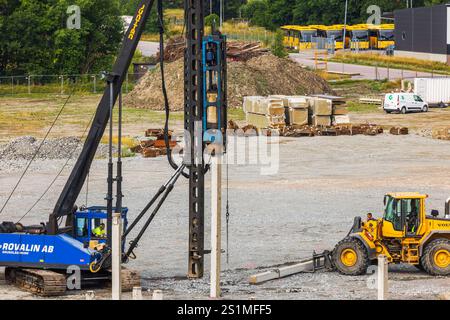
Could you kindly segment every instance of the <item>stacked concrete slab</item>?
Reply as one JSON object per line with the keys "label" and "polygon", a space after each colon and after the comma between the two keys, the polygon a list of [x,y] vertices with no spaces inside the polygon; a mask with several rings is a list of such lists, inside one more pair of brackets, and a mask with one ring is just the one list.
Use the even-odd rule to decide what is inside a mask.
{"label": "stacked concrete slab", "polygon": [[284,103],[283,99],[270,97],[244,97],[244,110],[246,114],[247,122],[259,128],[282,128],[286,125],[285,118],[285,114]]}
{"label": "stacked concrete slab", "polygon": [[254,125],[258,128],[282,128],[287,125],[291,127],[298,128],[308,125],[317,126],[328,126],[349,123],[348,113],[344,99],[339,97],[329,96],[295,96],[273,95],[268,97],[245,97],[243,107],[246,114],[246,119],[248,123]]}

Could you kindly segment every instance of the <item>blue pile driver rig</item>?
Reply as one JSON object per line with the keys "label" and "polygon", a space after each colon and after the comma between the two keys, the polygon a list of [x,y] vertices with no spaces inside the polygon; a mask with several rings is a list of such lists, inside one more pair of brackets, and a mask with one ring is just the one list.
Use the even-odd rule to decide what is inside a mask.
{"label": "blue pile driver rig", "polygon": [[[107,86],[94,115],[81,152],[48,220],[38,225],[25,226],[17,222],[3,222],[0,226],[0,267],[5,267],[5,274],[8,281],[26,290],[45,296],[63,295],[67,289],[68,269],[78,268],[81,272],[82,286],[98,286],[110,282],[112,218],[114,213],[121,215],[123,225],[122,248],[122,260],[124,264],[136,257],[134,251],[142,237],[181,176],[189,180],[189,210],[188,278],[202,278],[204,270],[204,257],[207,252],[204,247],[204,181],[208,168],[203,152],[213,145],[221,147],[212,149],[225,151],[227,122],[226,39],[220,32],[213,30],[211,35],[204,36],[204,0],[185,0],[186,49],[185,54],[185,112],[184,129],[191,134],[185,143],[182,163],[178,164],[173,160],[168,139],[169,104],[164,81],[164,36],[162,0],[141,0],[130,26],[124,37],[123,43],[112,71],[106,75]],[[118,101],[118,129],[119,135],[118,150],[121,150],[122,122],[122,85],[151,11],[155,3],[159,16],[160,38],[160,62],[163,92],[165,98],[166,118],[165,133],[168,160],[175,172],[130,224],[127,218],[128,210],[123,204],[122,181],[122,163],[120,151],[116,163],[112,153],[113,111]],[[106,206],[77,207],[76,202],[85,183],[96,152],[109,123],[109,153]],[[123,268],[123,291],[140,284],[139,273]],[[127,237],[145,217],[145,222],[135,238],[127,244]],[[100,236],[93,231],[102,224],[106,225],[105,236]],[[2,212],[14,192],[15,188],[2,209]],[[151,208],[151,214],[146,217]]]}

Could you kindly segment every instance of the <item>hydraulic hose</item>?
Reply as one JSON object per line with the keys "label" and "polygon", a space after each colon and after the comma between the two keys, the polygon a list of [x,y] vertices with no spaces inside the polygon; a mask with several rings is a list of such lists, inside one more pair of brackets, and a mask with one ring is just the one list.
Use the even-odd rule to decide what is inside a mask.
{"label": "hydraulic hose", "polygon": [[[165,116],[164,137],[167,153],[167,158],[169,163],[173,169],[178,170],[179,166],[174,162],[172,155],[172,151],[170,147],[169,140],[169,129],[170,107],[167,92],[165,80],[164,63],[164,32],[163,11],[162,0],[158,0],[157,5],[158,13],[159,29],[160,61],[160,68],[162,83],[162,90],[164,98],[165,110]],[[181,174],[186,178],[190,178],[189,174],[182,171]]]}

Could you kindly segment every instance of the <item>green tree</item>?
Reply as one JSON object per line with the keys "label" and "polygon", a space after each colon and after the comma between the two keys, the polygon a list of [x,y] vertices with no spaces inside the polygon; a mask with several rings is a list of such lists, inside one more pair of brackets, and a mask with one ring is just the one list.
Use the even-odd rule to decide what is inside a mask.
{"label": "green tree", "polygon": [[243,17],[249,20],[252,24],[264,27],[269,29],[273,29],[276,27],[272,21],[272,17],[269,12],[269,8],[270,4],[268,0],[249,0],[246,4],[241,7]]}
{"label": "green tree", "polygon": [[212,14],[205,17],[205,26],[210,27],[212,27],[214,23],[216,27],[217,25],[218,27],[220,19],[218,15],[216,14]]}
{"label": "green tree", "polygon": [[[0,0],[0,9],[2,13],[0,17],[0,74],[40,74],[69,73],[74,74],[99,71],[110,68],[113,59],[118,50],[123,34],[123,24],[120,17],[119,0],[23,0],[19,1],[11,0]],[[69,30],[66,25],[68,5],[80,5],[81,13],[81,30]]]}
{"label": "green tree", "polygon": [[288,56],[288,54],[284,46],[283,42],[284,36],[282,31],[280,30],[279,29],[276,33],[275,37],[274,42],[271,48],[271,52],[276,56],[282,58],[284,58]]}

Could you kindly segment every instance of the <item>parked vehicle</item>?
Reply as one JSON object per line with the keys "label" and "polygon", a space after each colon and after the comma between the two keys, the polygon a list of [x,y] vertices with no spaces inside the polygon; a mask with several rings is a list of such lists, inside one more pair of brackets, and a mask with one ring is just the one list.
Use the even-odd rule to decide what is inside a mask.
{"label": "parked vehicle", "polygon": [[414,83],[414,94],[418,95],[428,102],[429,106],[435,107],[434,106],[443,108],[447,107],[450,103],[450,78],[415,78]]}
{"label": "parked vehicle", "polygon": [[421,97],[413,93],[390,93],[385,95],[384,105],[384,109],[386,113],[397,112],[404,114],[408,112],[428,112],[428,103],[424,101]]}

